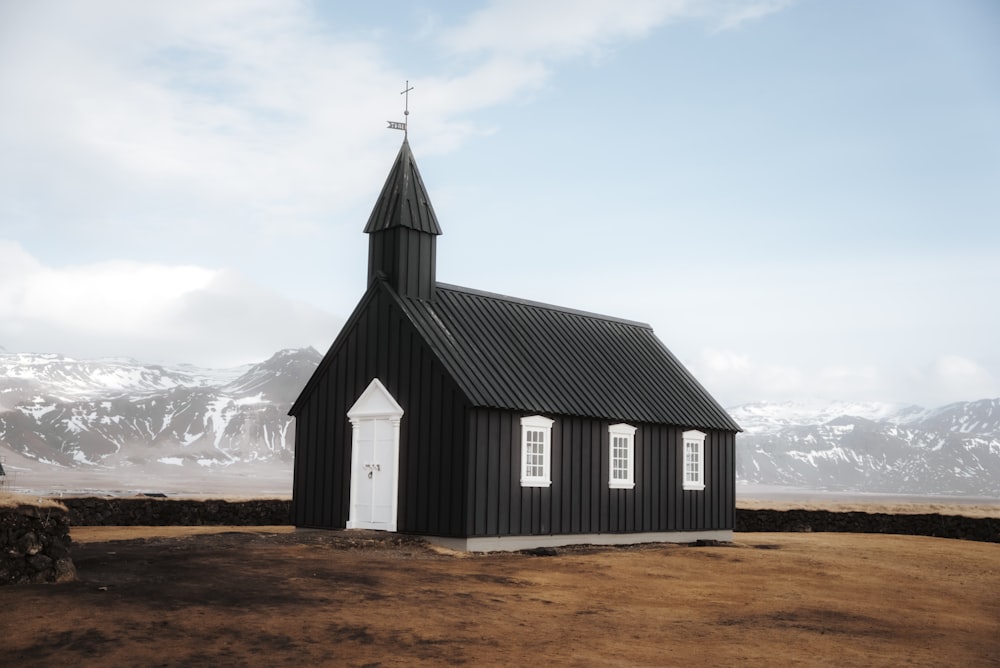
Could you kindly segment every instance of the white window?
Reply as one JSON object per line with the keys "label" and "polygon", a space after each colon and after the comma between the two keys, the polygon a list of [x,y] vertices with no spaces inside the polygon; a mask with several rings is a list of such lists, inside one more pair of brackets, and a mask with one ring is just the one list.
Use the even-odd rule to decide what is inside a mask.
{"label": "white window", "polygon": [[554,421],[541,416],[521,417],[521,486],[546,487],[551,485],[551,427]]}
{"label": "white window", "polygon": [[696,430],[691,430],[683,432],[683,490],[701,490],[705,489],[704,474],[704,443],[706,434]]}
{"label": "white window", "polygon": [[609,426],[609,455],[610,459],[609,472],[609,488],[634,489],[634,436],[636,428],[626,424],[617,424]]}

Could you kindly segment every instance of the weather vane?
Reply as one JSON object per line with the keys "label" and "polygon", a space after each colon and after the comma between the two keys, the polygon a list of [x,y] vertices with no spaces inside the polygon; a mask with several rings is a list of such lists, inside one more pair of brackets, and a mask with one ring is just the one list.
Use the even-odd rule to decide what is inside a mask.
{"label": "weather vane", "polygon": [[408,138],[408,117],[409,113],[408,106],[408,98],[409,92],[414,89],[409,85],[409,81],[407,79],[405,89],[399,94],[405,95],[404,122],[388,121],[388,129],[404,130],[404,139]]}

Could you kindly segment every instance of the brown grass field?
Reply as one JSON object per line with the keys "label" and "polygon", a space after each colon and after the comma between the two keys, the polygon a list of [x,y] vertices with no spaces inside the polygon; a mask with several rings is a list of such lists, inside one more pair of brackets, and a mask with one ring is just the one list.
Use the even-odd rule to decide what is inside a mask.
{"label": "brown grass field", "polygon": [[289,527],[81,527],[72,529],[79,581],[61,585],[16,586],[0,588],[0,664],[14,666],[289,666],[506,665],[977,666],[1000,665],[1000,545],[905,535],[737,533],[733,544],[708,547],[657,545],[626,548],[574,548],[546,557],[523,554],[464,555],[434,548],[407,537],[366,532],[296,531]]}

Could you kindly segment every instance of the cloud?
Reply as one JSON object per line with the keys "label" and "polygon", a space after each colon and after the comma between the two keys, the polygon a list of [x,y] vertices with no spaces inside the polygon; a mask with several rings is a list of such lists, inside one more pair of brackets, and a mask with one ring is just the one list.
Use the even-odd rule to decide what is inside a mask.
{"label": "cloud", "polygon": [[973,360],[957,355],[944,355],[917,369],[904,369],[887,362],[881,366],[872,364],[828,363],[817,366],[799,358],[781,363],[755,359],[745,353],[704,347],[690,364],[691,371],[726,407],[757,401],[829,401],[846,399],[868,401],[888,401],[936,407],[950,402],[1000,397],[1000,380],[983,365]]}
{"label": "cloud", "polygon": [[[110,0],[71,4],[43,0],[4,5],[0,22],[0,218],[8,222],[7,236],[33,235],[43,223],[47,233],[103,231],[134,242],[144,234],[184,234],[217,242],[234,231],[252,241],[279,227],[290,234],[308,235],[334,214],[365,202],[384,172],[386,133],[381,119],[392,116],[403,65],[377,33],[344,29],[331,9],[279,0],[209,0],[193,3],[126,3]],[[469,113],[508,102],[547,84],[557,61],[600,52],[624,41],[642,38],[668,21],[694,16],[731,22],[772,10],[781,3],[744,2],[514,0],[492,3],[449,26],[434,18],[420,34],[413,62],[404,63],[419,75],[423,155],[452,150],[471,136],[493,131],[468,117]],[[443,75],[420,71],[435,51],[449,60]]]}
{"label": "cloud", "polygon": [[1000,397],[1000,380],[978,362],[960,355],[948,354],[934,360],[924,368],[915,370],[911,376],[912,382],[926,388],[927,393],[942,402]]}
{"label": "cloud", "polygon": [[782,399],[802,394],[807,384],[802,371],[790,365],[776,364],[760,364],[745,353],[709,348],[703,348],[696,359],[690,362],[690,369],[695,376],[723,405],[729,406],[753,401]]}
{"label": "cloud", "polygon": [[104,0],[76,3],[39,0],[0,6],[0,236],[21,241],[0,249],[8,264],[2,268],[0,343],[12,349],[206,360],[212,350],[229,358],[296,342],[287,333],[323,347],[332,316],[271,294],[239,274],[206,266],[242,264],[257,277],[272,273],[271,284],[287,283],[277,252],[300,258],[303,246],[341,242],[335,227],[355,232],[385,175],[389,138],[381,119],[392,118],[405,68],[419,76],[421,156],[451,150],[472,136],[493,131],[473,113],[503,104],[545,86],[563,60],[604,54],[621,43],[646,37],[670,21],[692,19],[735,24],[761,14],[763,2],[605,1],[492,2],[449,23],[431,15],[407,44],[403,62],[384,33],[401,14],[386,13],[374,30],[351,28],[323,4],[264,0],[208,0],[192,3],[138,3]]}
{"label": "cloud", "polygon": [[730,2],[722,3],[723,7],[718,22],[718,32],[737,28],[745,23],[758,20],[770,14],[778,12],[792,5],[795,0],[762,0],[754,2]]}
{"label": "cloud", "polygon": [[208,366],[228,366],[264,359],[279,348],[312,346],[325,351],[344,321],[331,314],[269,292],[233,272],[193,266],[176,266],[115,261],[61,268],[46,267],[16,243],[0,239],[0,330],[0,345],[10,352],[56,352],[76,357],[129,356],[148,362],[188,362]]}
{"label": "cloud", "polygon": [[465,22],[444,32],[444,44],[457,54],[503,54],[528,58],[562,59],[600,52],[619,42],[643,38],[655,29],[669,22],[686,19],[701,19],[717,25],[719,30],[731,29],[781,10],[792,4],[792,0],[529,0],[497,0],[470,15]]}
{"label": "cloud", "polygon": [[6,101],[0,113],[0,174],[9,186],[0,188],[0,213],[32,215],[33,201],[48,200],[50,210],[68,225],[110,226],[114,221],[148,222],[182,232],[239,221],[244,235],[269,226],[310,220],[354,200],[385,168],[366,147],[386,136],[377,119],[383,117],[386,91],[394,90],[400,79],[373,44],[340,35],[325,35],[316,29],[304,5],[262,0],[254,2],[153,3],[92,2],[85,7],[38,2],[15,9],[0,37],[0,88]]}
{"label": "cloud", "polygon": [[525,56],[570,57],[605,46],[618,39],[641,37],[669,18],[683,16],[691,2],[657,0],[635,0],[624,2],[617,0],[549,0],[543,3],[532,0],[510,0],[492,3],[471,15],[463,24],[444,33],[444,44],[456,53],[503,53]]}
{"label": "cloud", "polygon": [[430,118],[426,127],[437,146],[449,150],[467,136],[489,132],[490,128],[479,128],[461,119],[470,112],[516,100],[545,86],[561,62],[581,57],[598,58],[606,56],[616,45],[648,37],[655,30],[673,21],[692,19],[705,20],[726,30],[777,11],[790,4],[791,0],[583,0],[495,0],[449,27],[433,20],[425,31],[429,39],[436,40],[457,66],[448,76],[428,78],[422,84],[421,105]]}

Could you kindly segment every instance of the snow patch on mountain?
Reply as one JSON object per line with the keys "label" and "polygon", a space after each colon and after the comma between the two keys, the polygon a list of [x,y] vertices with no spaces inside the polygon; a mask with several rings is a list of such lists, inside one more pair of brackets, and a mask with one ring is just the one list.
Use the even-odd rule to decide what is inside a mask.
{"label": "snow patch on mountain", "polygon": [[78,360],[54,354],[0,353],[0,453],[11,452],[37,462],[70,468],[89,467],[141,467],[152,463],[173,466],[224,467],[240,463],[290,462],[293,455],[294,425],[286,412],[321,359],[319,353],[310,348],[280,351],[262,363],[221,370],[203,369],[185,365],[170,367],[143,364],[127,359]]}
{"label": "snow patch on mountain", "polygon": [[973,495],[1000,498],[1000,398],[963,402],[932,409],[888,403],[807,402],[793,403],[757,403],[731,408],[730,412],[745,431],[737,437],[737,477],[743,483],[769,485],[785,485],[841,491],[949,495]]}
{"label": "snow patch on mountain", "polygon": [[[159,471],[197,478],[198,472],[289,465],[294,455],[294,424],[287,411],[319,363],[322,356],[312,348],[280,351],[262,363],[221,370],[143,364],[129,359],[78,360],[54,354],[0,353],[0,455],[20,467],[28,462],[75,472],[106,471],[132,478]],[[1000,398],[930,408],[882,402],[760,402],[734,407],[729,412],[745,431],[737,436],[736,470],[738,481],[749,484],[793,486],[812,489],[905,494],[946,494],[1000,497]]]}
{"label": "snow patch on mountain", "polygon": [[746,404],[728,409],[730,414],[744,430],[748,434],[772,433],[785,428],[824,423],[847,416],[873,420],[879,420],[893,415],[908,414],[913,407],[883,402],[856,402],[811,400],[798,402],[761,402]]}

